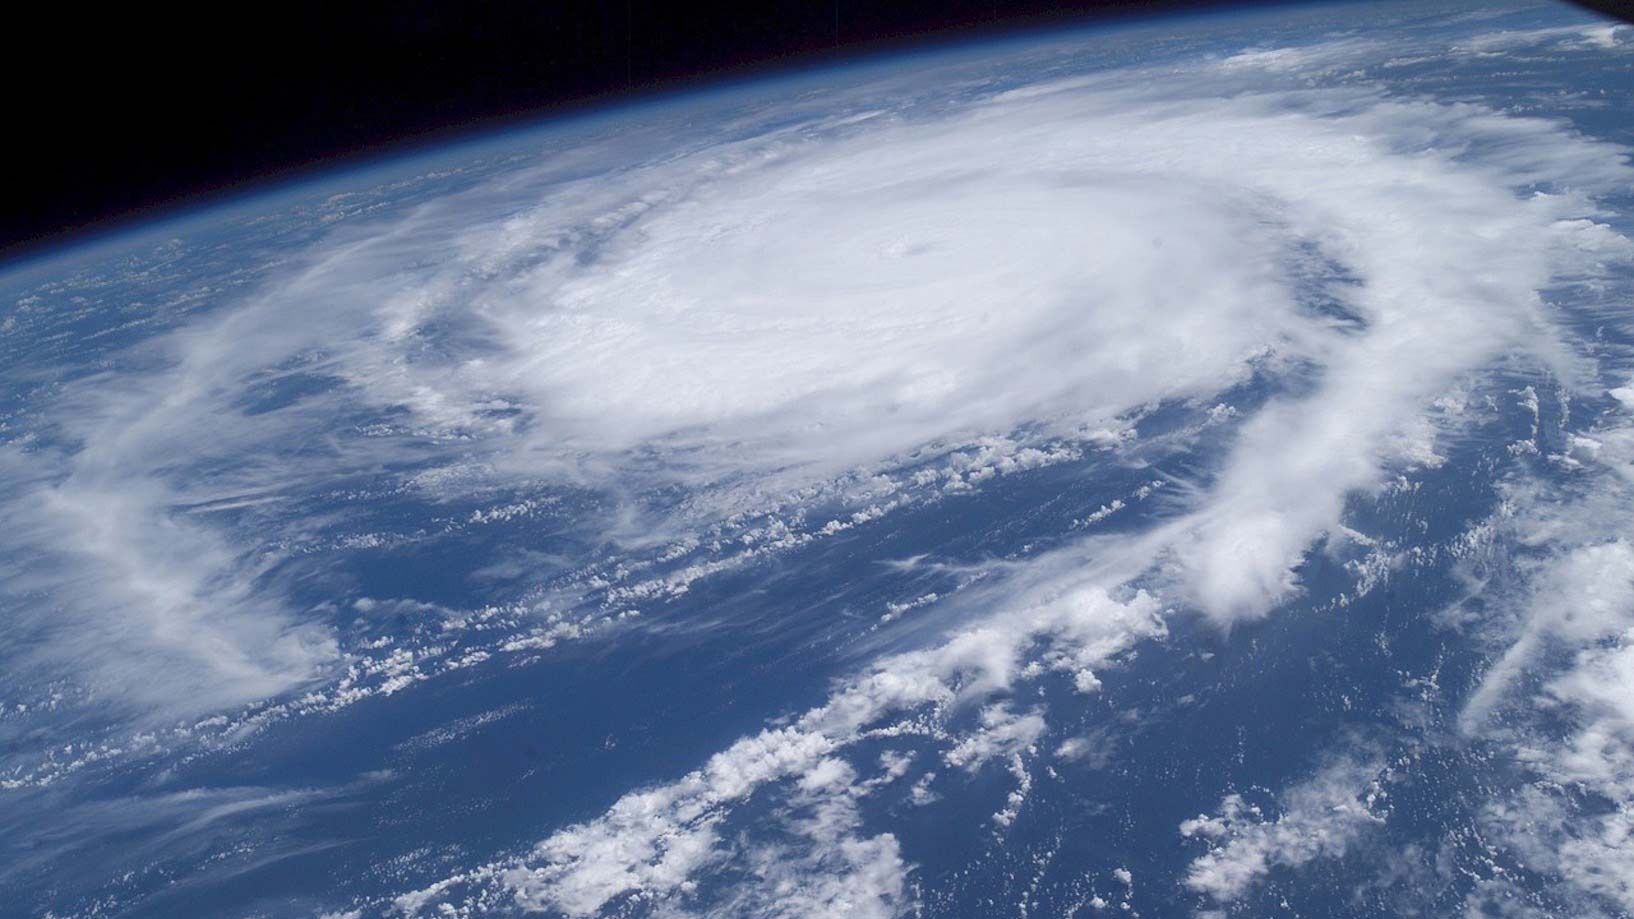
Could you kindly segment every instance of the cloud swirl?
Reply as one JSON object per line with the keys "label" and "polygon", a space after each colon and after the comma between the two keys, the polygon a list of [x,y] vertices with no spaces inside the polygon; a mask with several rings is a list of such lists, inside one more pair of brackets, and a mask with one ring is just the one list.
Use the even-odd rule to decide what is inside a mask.
{"label": "cloud swirl", "polygon": [[[863,827],[858,803],[903,775],[907,760],[860,761],[858,746],[899,730],[927,738],[945,771],[1004,764],[1017,780],[999,828],[1025,804],[1047,719],[1017,691],[1043,674],[1063,674],[1083,694],[1184,612],[1229,631],[1302,595],[1301,566],[1323,541],[1343,537],[1348,503],[1406,472],[1444,463],[1441,447],[1477,422],[1454,398],[1497,366],[1544,367],[1567,391],[1605,391],[1575,329],[1545,295],[1625,269],[1634,251],[1600,202],[1634,181],[1623,150],[1546,120],[1314,75],[1382,52],[1346,41],[1002,82],[968,61],[842,87],[784,108],[731,95],[688,101],[682,115],[628,114],[444,195],[323,233],[247,292],[130,347],[110,369],[67,382],[43,399],[37,436],[2,446],[5,592],[16,625],[0,653],[19,686],[68,681],[110,721],[148,726],[240,709],[246,724],[399,691],[433,672],[587,636],[717,573],[1009,474],[1092,456],[1152,470],[1149,484],[1085,519],[1087,534],[971,575],[972,589],[893,606],[881,651],[839,677],[827,701],[742,738],[678,779],[629,793],[531,847],[394,898],[400,913],[472,915],[505,904],[581,917],[637,903],[660,914],[702,909],[696,876],[730,861],[747,881],[710,902],[729,913],[896,915],[911,898],[899,840]],[[347,624],[380,600],[309,596],[324,574],[313,553],[375,546],[339,512],[313,512],[313,497],[363,488],[437,510],[446,534],[525,517],[573,496],[575,537],[619,559],[489,560],[538,574],[510,608],[445,614],[446,631],[502,620],[504,638],[451,653],[444,638],[385,653]],[[1187,882],[1222,903],[1243,894],[1270,868],[1331,856],[1385,818],[1354,800],[1378,770],[1370,758],[1297,785],[1280,820],[1249,819],[1238,796],[1186,830],[1217,841]],[[1548,694],[1589,714],[1569,753],[1541,768],[1554,777],[1627,791],[1626,705],[1604,686],[1628,679],[1627,653],[1600,650],[1548,684]],[[1549,635],[1591,645],[1627,625],[1609,611],[1585,625],[1554,606],[1545,591],[1465,712],[1469,732],[1503,704],[1507,672],[1526,666]],[[1627,606],[1628,544],[1602,541],[1563,555],[1561,584],[1606,585],[1591,609]],[[779,794],[782,843],[746,854],[728,836],[745,808]],[[1168,504],[1152,525],[1109,539],[1093,526],[1162,487]],[[1578,463],[1618,456],[1627,431],[1608,428]],[[1220,448],[1201,468],[1162,463],[1206,439]],[[1612,843],[1573,837],[1585,860],[1609,860]],[[670,136],[676,119],[724,125],[721,131]],[[1628,889],[1600,876],[1583,882],[1627,903]],[[1166,411],[1185,421],[1160,437],[1149,422]],[[914,610],[935,603],[948,613],[925,627]],[[1606,816],[1605,839],[1629,829]]]}

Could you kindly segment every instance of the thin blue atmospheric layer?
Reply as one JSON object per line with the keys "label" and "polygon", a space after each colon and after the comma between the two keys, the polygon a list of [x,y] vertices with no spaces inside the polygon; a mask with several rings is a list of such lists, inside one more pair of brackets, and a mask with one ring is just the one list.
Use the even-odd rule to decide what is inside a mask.
{"label": "thin blue atmospheric layer", "polygon": [[0,285],[0,710],[0,915],[33,916],[1321,916],[1633,914],[1634,606],[1631,264],[1634,32],[1552,3],[1317,5],[1057,32],[877,58],[509,131],[296,184],[3,269]]}

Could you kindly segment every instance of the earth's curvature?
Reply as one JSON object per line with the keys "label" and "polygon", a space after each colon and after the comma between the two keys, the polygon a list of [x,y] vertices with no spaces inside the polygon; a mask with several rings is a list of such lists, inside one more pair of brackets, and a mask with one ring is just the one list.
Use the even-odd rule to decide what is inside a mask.
{"label": "earth's curvature", "polygon": [[1634,32],[1563,5],[1408,2],[1176,19],[900,54],[579,116],[313,180],[4,269],[0,309],[0,916],[70,917],[901,916],[1628,916],[1634,913],[1634,85]]}

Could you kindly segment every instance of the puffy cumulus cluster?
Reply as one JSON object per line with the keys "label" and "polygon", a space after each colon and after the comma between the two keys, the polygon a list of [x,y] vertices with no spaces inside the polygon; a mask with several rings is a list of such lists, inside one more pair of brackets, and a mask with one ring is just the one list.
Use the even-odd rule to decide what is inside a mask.
{"label": "puffy cumulus cluster", "polygon": [[[861,740],[922,737],[944,746],[947,768],[973,770],[993,760],[1029,755],[1044,725],[1039,715],[1017,713],[1001,702],[984,710],[974,727],[948,730],[959,711],[1001,695],[1015,683],[1053,669],[1079,675],[1116,662],[1135,642],[1163,634],[1159,605],[1144,592],[1119,600],[1092,586],[1066,590],[1048,581],[1026,591],[1009,614],[967,629],[939,646],[885,657],[819,707],[805,712],[791,723],[741,739],[674,783],[630,793],[593,821],[564,828],[522,855],[466,871],[395,899],[392,906],[403,913],[471,915],[510,902],[535,910],[583,917],[631,904],[684,912],[695,901],[701,871],[722,866],[740,847],[723,837],[750,830],[731,819],[770,789],[789,788],[794,798],[770,820],[773,839],[793,838],[798,844],[755,846],[748,867],[756,880],[725,892],[717,909],[731,902],[755,904],[754,914],[897,916],[906,898],[907,866],[891,833],[866,836],[858,829],[857,803],[903,775],[910,762],[887,754],[867,767],[874,773],[862,781],[845,756]],[[1019,767],[1021,789],[1009,804],[1019,808],[1029,779]],[[994,822],[1004,826],[1009,811],[999,811]]]}

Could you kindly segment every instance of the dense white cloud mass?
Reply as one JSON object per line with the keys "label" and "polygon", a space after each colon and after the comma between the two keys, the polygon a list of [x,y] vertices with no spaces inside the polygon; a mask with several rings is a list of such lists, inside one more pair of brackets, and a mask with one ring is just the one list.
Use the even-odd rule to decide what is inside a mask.
{"label": "dense white cloud mass", "polygon": [[[1143,91],[1122,75],[974,102],[936,118],[886,116],[809,135],[757,137],[582,182],[551,185],[543,205],[485,214],[480,195],[431,202],[397,224],[331,243],[238,310],[165,341],[167,368],[129,383],[96,378],[64,397],[63,426],[78,445],[25,517],[59,508],[67,567],[80,552],[115,570],[163,568],[166,580],[97,579],[122,595],[99,601],[155,610],[154,635],[179,634],[206,604],[221,618],[190,651],[230,699],[288,685],[321,664],[320,646],[287,614],[268,661],[245,658],[268,641],[232,627],[263,629],[278,616],[233,616],[254,569],[199,544],[183,566],[149,564],[153,528],[202,544],[211,534],[173,509],[212,501],[174,458],[269,457],[267,467],[232,470],[232,498],[275,495],[306,476],[338,476],[380,462],[380,447],[335,427],[358,404],[405,413],[398,425],[484,458],[499,475],[579,479],[631,474],[628,451],[662,450],[668,461],[651,476],[801,486],[929,444],[1038,424],[1069,438],[1161,400],[1210,398],[1262,366],[1310,365],[1313,391],[1276,398],[1245,423],[1219,483],[1176,540],[1190,599],[1221,619],[1261,614],[1294,589],[1289,570],[1312,539],[1336,522],[1347,492],[1376,483],[1386,463],[1425,459],[1421,411],[1455,380],[1518,345],[1553,357],[1537,291],[1623,253],[1627,243],[1593,220],[1587,192],[1623,177],[1615,154],[1551,125],[1464,106],[1386,99],[1366,90],[1213,94],[1220,74],[1206,69]],[[268,378],[296,373],[339,380],[338,387],[276,411],[246,415],[243,405]],[[1295,295],[1296,283],[1333,267],[1364,282],[1329,291],[1348,316],[1313,314]],[[74,530],[72,511],[114,491],[127,509]],[[1466,148],[1496,145],[1494,156],[1471,159]],[[330,443],[291,445],[326,430]]]}
{"label": "dense white cloud mass", "polygon": [[[1502,525],[1539,552],[1516,566],[1524,602],[1470,631],[1499,650],[1460,713],[1465,738],[1507,746],[1539,778],[1613,803],[1601,812],[1532,785],[1483,817],[1579,891],[1634,911],[1634,652],[1634,439],[1629,385],[1610,386],[1545,293],[1598,279],[1634,258],[1598,201],[1634,181],[1623,151],[1549,121],[1347,81],[1315,81],[1389,49],[1350,38],[1012,85],[956,71],[933,93],[890,80],[825,96],[822,115],[777,125],[764,110],[737,111],[731,135],[650,147],[665,131],[609,135],[385,218],[337,228],[224,309],[183,324],[50,393],[38,436],[0,445],[0,576],[16,626],[0,653],[21,690],[17,712],[60,690],[142,728],[225,711],[217,734],[235,740],[266,724],[398,692],[433,675],[641,624],[643,610],[716,575],[989,482],[1094,455],[1142,466],[1140,420],[1176,406],[1196,417],[1167,442],[1219,441],[1210,468],[1162,472],[1074,525],[1087,533],[1048,552],[970,567],[957,591],[888,604],[877,654],[851,665],[821,702],[738,739],[691,771],[605,801],[605,811],[540,834],[537,844],[359,909],[465,917],[515,908],[579,917],[638,907],[658,915],[895,916],[912,910],[912,855],[861,816],[870,801],[933,799],[928,763],[950,774],[1009,769],[993,832],[1013,825],[1050,761],[1044,679],[1058,676],[1086,697],[1185,614],[1224,630],[1265,617],[1306,589],[1300,567],[1324,540],[1366,539],[1344,525],[1347,502],[1444,461],[1442,448],[1480,420],[1464,403],[1473,379],[1506,367],[1544,368],[1566,393],[1593,392],[1610,419],[1547,459],[1576,477],[1562,494],[1511,481]],[[615,559],[494,558],[486,576],[550,569],[511,606],[466,610],[383,597],[311,602],[311,553],[377,545],[383,537],[303,500],[356,489],[407,497],[438,509],[445,533],[534,517],[577,494],[568,528]],[[1206,908],[1230,906],[1275,871],[1342,856],[1389,816],[1379,784],[1389,767],[1352,749],[1280,792],[1275,815],[1232,795],[1180,831],[1209,845],[1184,878]],[[148,735],[94,752],[26,749],[6,787],[44,787],[83,763],[169,743]],[[1515,681],[1548,664],[1542,696],[1571,726],[1562,746],[1515,711]],[[435,622],[415,643],[347,632],[340,613],[387,611]],[[1457,47],[1472,55],[1518,43],[1626,44],[1625,30],[1487,36]],[[1156,523],[1110,538],[1094,528],[1146,500],[1167,502]],[[912,736],[935,756],[870,749],[868,743]],[[1098,758],[1057,737],[1055,763]],[[909,793],[898,783],[913,762],[924,776]]]}
{"label": "dense white cloud mass", "polygon": [[[1071,431],[1103,425],[1156,400],[1208,398],[1263,363],[1311,367],[1309,388],[1275,397],[1241,426],[1226,466],[1192,511],[1147,538],[1111,577],[1089,565],[1066,577],[1114,590],[1153,564],[1165,568],[1180,596],[1223,621],[1262,614],[1299,587],[1292,568],[1316,537],[1337,525],[1347,494],[1378,485],[1389,468],[1436,462],[1430,404],[1469,374],[1518,351],[1574,375],[1538,292],[1628,255],[1628,243],[1597,221],[1589,191],[1630,178],[1616,153],[1551,125],[1465,106],[1387,99],[1359,90],[1188,96],[1188,82],[1222,79],[1207,70],[1166,80],[1161,99],[1114,79],[1043,86],[981,102],[950,118],[873,124],[851,136],[799,143],[730,167],[599,255],[594,276],[548,264],[483,303],[508,350],[452,377],[466,392],[527,392],[587,448],[674,441],[707,481],[744,471],[877,462],[921,442],[1037,422]],[[979,671],[894,657],[792,726],[743,741],[679,784],[622,799],[603,819],[560,832],[499,876],[526,903],[583,916],[632,893],[670,903],[700,866],[725,856],[716,833],[724,810],[765,782],[811,775],[871,722],[961,693],[980,698],[1009,689],[1024,668],[1016,652],[1049,631],[1053,640],[1043,658],[1090,667],[1143,630],[1119,631],[1130,613],[1095,614],[1092,632],[1042,630],[1034,614],[1003,612],[933,654],[945,661],[979,660]],[[1330,775],[1294,791],[1284,817],[1246,823],[1228,802],[1220,847],[1194,865],[1192,886],[1229,900],[1272,864],[1295,865],[1340,850],[1364,825],[1381,820],[1349,785]],[[1329,262],[1358,283],[1329,290],[1344,314],[1312,314],[1293,293],[1295,277]],[[731,444],[730,467],[715,466],[717,443]]]}

